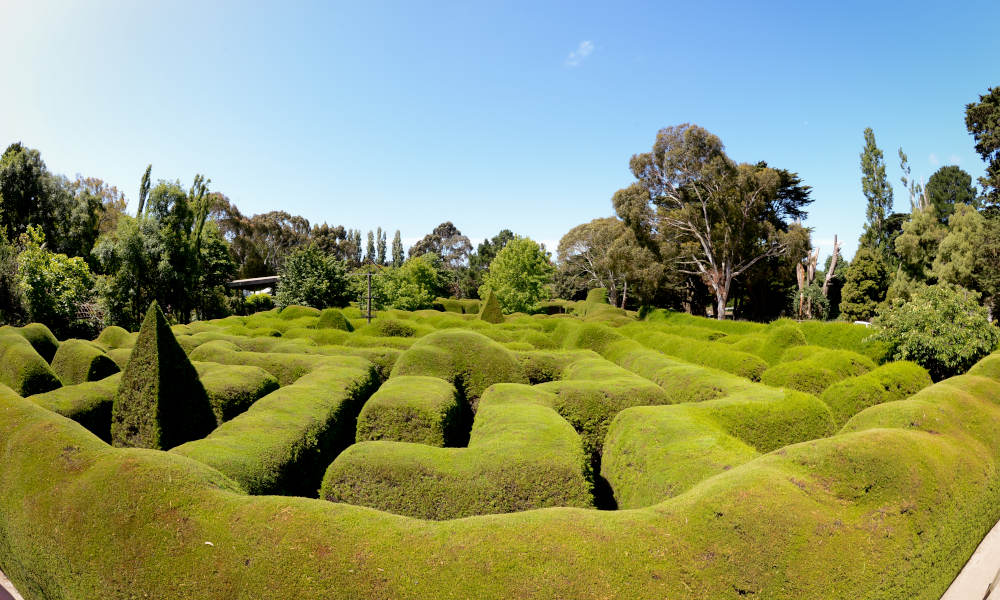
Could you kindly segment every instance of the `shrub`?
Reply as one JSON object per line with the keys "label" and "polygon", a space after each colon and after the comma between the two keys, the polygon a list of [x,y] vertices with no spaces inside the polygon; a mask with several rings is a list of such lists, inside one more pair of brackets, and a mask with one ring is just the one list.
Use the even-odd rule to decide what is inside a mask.
{"label": "shrub", "polygon": [[480,320],[495,324],[504,322],[504,318],[499,304],[494,293],[491,289],[487,295],[486,299],[479,314]]}
{"label": "shrub", "polygon": [[1000,332],[989,321],[986,309],[978,305],[976,293],[958,287],[942,284],[927,287],[915,293],[910,302],[895,301],[891,306],[880,311],[875,321],[876,331],[873,339],[887,343],[889,355],[895,360],[911,360],[926,368],[935,381],[963,372],[995,349],[1000,339]]}
{"label": "shrub", "polygon": [[105,352],[92,342],[84,340],[70,339],[62,342],[51,363],[52,370],[64,385],[69,386],[89,381],[101,380],[120,371],[119,367]]}
{"label": "shrub", "polygon": [[810,351],[807,357],[800,360],[780,363],[767,369],[760,380],[767,385],[797,390],[818,395],[835,382],[846,378],[863,374],[874,368],[874,363],[865,356],[845,350]]}
{"label": "shrub", "polygon": [[136,334],[131,333],[121,327],[112,325],[105,328],[100,334],[95,341],[106,349],[130,348],[135,345]]}
{"label": "shrub", "polygon": [[206,437],[174,448],[171,452],[192,458],[216,469],[239,483],[248,494],[264,494],[315,495],[325,468],[341,450],[354,442],[356,414],[379,382],[376,368],[362,358],[340,357],[336,359],[328,358],[290,385],[282,387],[254,403],[247,411],[219,426]]}
{"label": "shrub", "polygon": [[95,381],[89,381],[75,385],[60,388],[30,397],[32,401],[49,410],[74,420],[106,443],[111,444],[111,419],[113,403],[121,378],[121,373],[116,373],[106,378]]}
{"label": "shrub", "polygon": [[278,318],[286,321],[290,320],[299,319],[306,317],[319,317],[321,313],[319,309],[308,306],[286,305],[278,312]]}
{"label": "shrub", "polygon": [[93,299],[96,280],[83,258],[54,253],[45,248],[45,238],[40,229],[29,226],[28,231],[22,238],[24,249],[18,256],[18,274],[30,320],[45,323],[54,328],[62,335],[72,332],[85,331],[90,327],[87,322],[78,318],[79,308]]}
{"label": "shrub", "polygon": [[467,407],[463,407],[457,391],[453,385],[439,378],[419,376],[402,376],[387,381],[365,404],[358,418],[356,441],[360,442],[381,440],[419,443],[439,447],[464,445],[468,440],[462,440],[462,428],[467,426],[466,417]]}
{"label": "shrub", "polygon": [[526,386],[496,386],[483,396],[467,448],[437,448],[422,444],[380,441],[358,443],[350,447],[331,464],[323,479],[321,497],[336,502],[346,502],[424,519],[452,519],[481,514],[514,512],[549,506],[592,506],[586,473],[586,463],[579,438],[567,422],[547,406],[548,394]]}
{"label": "shrub", "polygon": [[39,323],[30,323],[21,327],[14,327],[6,326],[0,327],[0,334],[7,332],[15,333],[26,339],[40,356],[48,362],[51,362],[59,346],[59,342],[46,325]]}
{"label": "shrub", "polygon": [[256,293],[248,295],[244,300],[243,307],[246,314],[255,314],[255,313],[269,310],[275,307],[275,303],[273,298],[270,294],[264,293]]}
{"label": "shrub", "polygon": [[760,357],[746,352],[742,352],[719,342],[700,341],[689,338],[650,331],[643,332],[633,331],[633,337],[646,346],[669,355],[678,357],[689,362],[726,371],[758,382],[769,365]]}
{"label": "shrub", "polygon": [[348,280],[346,266],[343,262],[326,255],[313,245],[293,252],[286,257],[279,274],[280,278],[276,288],[275,303],[280,309],[290,305],[302,305],[319,309],[346,306],[351,300],[350,284]]}
{"label": "shrub", "polygon": [[410,324],[397,319],[383,317],[374,319],[372,323],[358,330],[359,334],[380,337],[411,337],[415,336],[417,332],[417,328]]}
{"label": "shrub", "polygon": [[202,437],[214,428],[215,420],[210,402],[194,368],[186,355],[175,339],[159,306],[154,302],[150,307],[144,320],[129,361],[123,373],[112,411],[112,441],[115,446],[167,449],[190,440]]}
{"label": "shrub", "polygon": [[791,391],[776,391],[755,385],[755,388],[730,397],[693,404],[633,407],[622,411],[613,421],[607,435],[601,469],[602,474],[612,485],[619,508],[627,509],[653,505],[680,494],[707,478],[748,462],[767,452],[791,444],[830,435],[835,428],[828,408],[813,396]]}
{"label": "shrub", "polygon": [[476,332],[457,330],[443,330],[422,337],[399,357],[392,371],[391,378],[406,375],[424,375],[441,378],[454,384],[473,407],[487,387],[496,383],[527,383],[526,378],[514,354],[494,341]]}
{"label": "shrub", "polygon": [[914,363],[905,361],[886,364],[862,375],[845,379],[828,387],[820,398],[830,407],[837,425],[841,426],[853,416],[868,407],[909,397],[932,383],[930,376],[925,369]]}
{"label": "shrub", "polygon": [[332,308],[327,308],[322,311],[319,318],[314,326],[318,329],[336,329],[348,332],[354,331],[351,324],[340,310]]}
{"label": "shrub", "polygon": [[266,371],[258,367],[243,365],[226,365],[215,363],[199,363],[195,366],[210,401],[217,425],[234,418],[245,411],[256,401],[279,388],[278,380]]}
{"label": "shrub", "polygon": [[29,342],[21,335],[9,329],[0,331],[0,382],[10,388],[16,393],[24,397],[53,390],[61,386],[60,381],[43,357],[38,354]]}

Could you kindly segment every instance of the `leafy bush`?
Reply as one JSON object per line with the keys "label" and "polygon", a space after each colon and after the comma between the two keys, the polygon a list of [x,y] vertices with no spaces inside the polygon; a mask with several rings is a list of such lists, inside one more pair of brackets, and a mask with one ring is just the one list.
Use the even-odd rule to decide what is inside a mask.
{"label": "leafy bush", "polygon": [[244,299],[244,310],[246,314],[252,314],[263,311],[269,310],[275,307],[274,299],[270,294],[264,293],[255,293],[248,296]]}
{"label": "leafy bush", "polygon": [[887,343],[889,355],[895,360],[911,360],[926,368],[935,381],[964,372],[979,360],[994,350],[1000,340],[1000,331],[989,322],[987,311],[978,304],[978,294],[960,287],[941,284],[927,287],[915,293],[909,302],[894,301],[892,305],[878,312],[875,322],[876,330],[874,339]]}
{"label": "leafy bush", "polygon": [[346,306],[351,300],[351,287],[349,282],[345,263],[325,254],[314,245],[292,252],[285,260],[279,273],[280,277],[276,290],[275,303],[280,309],[290,305],[303,305],[319,309]]}
{"label": "leafy bush", "polygon": [[353,331],[352,325],[340,310],[332,308],[328,308],[323,310],[314,326],[316,329],[335,329],[348,332]]}
{"label": "leafy bush", "polygon": [[845,283],[842,289],[840,308],[841,317],[847,321],[868,321],[874,316],[880,303],[884,301],[890,282],[890,272],[884,260],[873,251],[867,248],[860,248],[845,273]]}
{"label": "leafy bush", "polygon": [[53,253],[44,247],[45,239],[40,230],[30,227],[23,237],[24,249],[18,256],[18,267],[19,281],[24,294],[29,320],[45,323],[62,336],[76,332],[94,334],[90,331],[88,321],[78,317],[80,307],[91,302],[93,298],[96,281],[87,264],[82,258]]}

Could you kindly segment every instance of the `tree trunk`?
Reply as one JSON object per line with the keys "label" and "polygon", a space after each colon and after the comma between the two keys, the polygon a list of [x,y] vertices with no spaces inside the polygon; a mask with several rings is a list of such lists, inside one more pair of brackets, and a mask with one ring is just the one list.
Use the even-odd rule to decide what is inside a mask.
{"label": "tree trunk", "polygon": [[623,284],[623,290],[621,303],[620,308],[625,310],[625,306],[627,298],[627,294],[628,284],[626,279]]}
{"label": "tree trunk", "polygon": [[822,290],[824,297],[828,297],[828,291],[830,282],[835,272],[838,260],[839,249],[839,245],[836,234],[834,240],[833,252],[830,267],[827,272]]}

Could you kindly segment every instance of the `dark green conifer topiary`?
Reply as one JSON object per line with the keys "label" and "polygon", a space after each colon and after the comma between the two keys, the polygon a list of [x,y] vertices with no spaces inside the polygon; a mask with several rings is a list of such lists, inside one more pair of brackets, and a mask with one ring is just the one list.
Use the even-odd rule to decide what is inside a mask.
{"label": "dark green conifer topiary", "polygon": [[208,396],[198,377],[196,370],[178,343],[157,304],[153,301],[143,322],[130,359],[123,374],[113,406],[111,431],[113,445],[120,447],[138,447],[160,449],[168,449],[185,442],[203,437],[214,429],[216,422]]}
{"label": "dark green conifer topiary", "polygon": [[479,319],[495,324],[504,322],[504,318],[499,304],[494,294],[491,290],[481,308],[479,315]]}

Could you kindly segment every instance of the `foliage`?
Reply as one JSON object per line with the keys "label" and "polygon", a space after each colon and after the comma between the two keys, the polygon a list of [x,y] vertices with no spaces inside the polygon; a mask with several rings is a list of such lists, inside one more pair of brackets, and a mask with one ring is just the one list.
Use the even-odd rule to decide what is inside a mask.
{"label": "foliage", "polygon": [[17,257],[18,249],[7,237],[5,228],[0,225],[0,324],[7,323],[17,323],[23,320],[25,313],[23,293],[19,284],[18,265]]}
{"label": "foliage", "polygon": [[860,247],[845,274],[845,281],[842,291],[842,297],[840,305],[841,317],[848,321],[867,321],[873,317],[880,303],[884,301],[889,286],[890,274],[882,256],[875,251],[866,247]]}
{"label": "foliage", "polygon": [[434,299],[440,295],[443,290],[443,279],[439,269],[440,261],[436,254],[426,253],[418,256],[412,256],[398,269],[388,272],[384,288],[387,306],[403,310],[416,310],[429,308],[433,305]]}
{"label": "foliage", "polygon": [[798,311],[800,304],[806,304],[812,308],[808,313],[808,318],[819,320],[823,320],[827,319],[830,311],[830,300],[822,293],[822,286],[816,281],[807,286],[800,292],[797,288],[793,288],[790,293],[789,297],[790,313],[804,319],[806,314],[799,315]]}
{"label": "foliage", "polygon": [[978,305],[976,293],[956,286],[939,284],[918,291],[909,302],[896,301],[879,311],[875,320],[876,329],[875,338],[888,344],[893,360],[910,360],[926,368],[935,381],[961,373],[995,349],[1000,338],[1000,332],[989,321],[986,310]]}
{"label": "foliage", "polygon": [[77,339],[70,339],[61,342],[50,366],[65,387],[85,382],[101,380],[120,371],[119,367],[115,363],[100,347],[90,341]]}
{"label": "foliage", "polygon": [[190,360],[178,344],[159,306],[154,302],[150,306],[141,328],[129,361],[123,373],[113,406],[111,431],[113,445],[120,447],[135,447],[159,449],[168,449],[189,440],[201,438],[215,427],[216,422],[209,399]]}
{"label": "foliage", "polygon": [[502,310],[494,292],[490,289],[479,313],[479,319],[488,322],[496,324],[504,321]]}
{"label": "foliage", "polygon": [[0,332],[0,383],[24,397],[49,391],[60,387],[61,383],[46,361],[21,334],[8,328],[2,328]]}
{"label": "foliage", "polygon": [[504,312],[532,312],[541,300],[548,298],[550,285],[555,268],[551,263],[548,254],[543,247],[529,238],[517,236],[508,242],[491,263],[488,271],[483,278],[483,285],[479,291],[480,297],[486,297],[491,292],[495,294],[497,300]]}
{"label": "foliage", "polygon": [[347,275],[346,266],[343,262],[323,254],[316,246],[309,246],[292,252],[285,260],[279,272],[280,278],[276,289],[275,300],[276,306],[283,308],[290,305],[302,305],[320,309],[331,307],[347,306],[351,300],[350,285]]}
{"label": "foliage", "polygon": [[247,314],[252,314],[263,311],[269,310],[275,307],[274,299],[270,294],[264,293],[254,293],[246,297],[244,303]]}
{"label": "foliage", "polygon": [[978,199],[972,183],[971,175],[959,167],[954,165],[940,167],[930,178],[926,187],[926,193],[929,201],[933,206],[939,219],[944,223],[948,223],[950,217],[958,205],[963,204],[978,208]]}
{"label": "foliage", "polygon": [[[685,124],[660,130],[651,152],[632,156],[630,167],[641,186],[615,202],[616,209],[629,226],[648,227],[652,224],[678,246],[676,264],[681,271],[697,277],[714,292],[717,319],[723,318],[733,282],[760,260],[785,253],[785,248],[776,237],[776,232],[787,228],[786,218],[802,217],[802,208],[811,201],[808,186],[804,186],[795,174],[769,167],[764,163],[738,165],[725,154],[721,140],[701,127]],[[651,202],[656,212],[641,206],[644,195]],[[648,231],[637,235],[638,242],[654,237]]]}
{"label": "foliage", "polygon": [[862,188],[867,201],[866,214],[867,221],[859,243],[861,247],[876,251],[885,258],[890,253],[889,240],[890,236],[886,221],[893,206],[893,192],[886,176],[883,154],[876,144],[872,129],[868,127],[864,132],[865,145],[861,154]]}
{"label": "foliage", "polygon": [[53,253],[45,248],[45,236],[39,229],[29,226],[27,232],[22,235],[21,243],[24,248],[18,256],[18,277],[29,319],[47,324],[57,334],[65,337],[68,333],[81,331],[93,334],[89,331],[91,324],[79,315],[80,308],[92,301],[95,279],[86,263],[82,258]]}
{"label": "foliage", "polygon": [[979,101],[967,104],[965,122],[968,130],[975,140],[975,150],[987,165],[986,174],[978,179],[985,193],[985,201],[994,207],[1000,205],[1000,85],[987,90],[986,94],[980,95]]}
{"label": "foliage", "polygon": [[664,271],[664,266],[658,262],[652,252],[639,244],[633,231],[616,217],[597,219],[575,227],[563,236],[558,245],[559,269],[570,277],[582,279],[588,287],[598,286],[606,289],[611,304],[625,309],[629,292],[647,302],[652,299]]}
{"label": "foliage", "polygon": [[404,254],[400,231],[396,230],[392,243],[392,267],[400,267],[404,261]]}
{"label": "foliage", "polygon": [[922,209],[917,208],[910,219],[904,224],[902,232],[895,240],[895,253],[899,260],[899,268],[894,281],[888,292],[888,299],[900,298],[907,299],[914,288],[926,283],[934,283],[935,277],[932,267],[941,242],[947,234],[947,229],[940,222],[934,206],[928,206]]}

